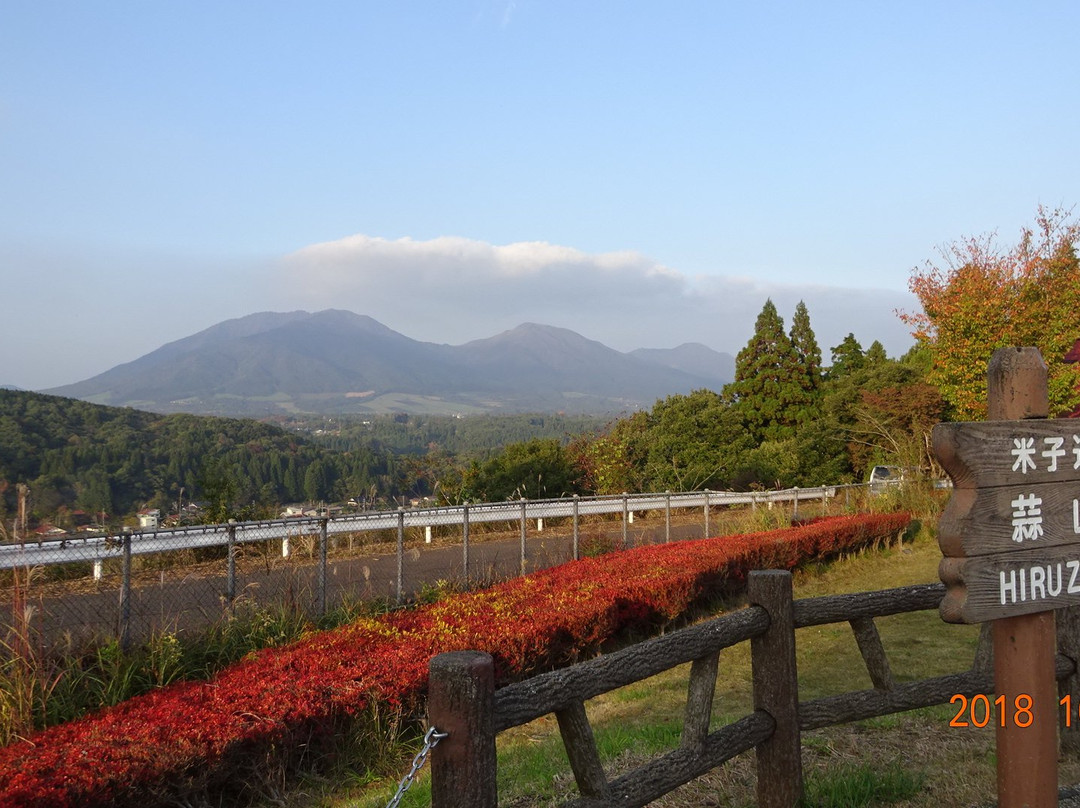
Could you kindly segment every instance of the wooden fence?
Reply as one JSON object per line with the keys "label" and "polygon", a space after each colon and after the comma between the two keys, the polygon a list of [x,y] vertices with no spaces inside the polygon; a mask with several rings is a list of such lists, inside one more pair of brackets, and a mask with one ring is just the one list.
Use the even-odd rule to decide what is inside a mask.
{"label": "wooden fence", "polygon": [[[793,808],[803,795],[800,732],[947,702],[956,694],[993,693],[994,679],[989,632],[984,631],[970,670],[906,683],[895,682],[874,619],[883,616],[937,608],[945,592],[942,584],[920,585],[874,592],[793,600],[791,574],[784,571],[757,571],[747,577],[749,607],[591,660],[495,689],[492,657],[481,652],[463,651],[438,655],[431,660],[428,704],[430,724],[448,735],[432,752],[432,808],[493,808],[497,805],[496,734],[554,712],[581,797],[567,804],[584,808],[643,806],[745,751],[756,748],[758,804],[764,808]],[[688,662],[692,663],[680,746],[611,781],[603,770],[583,702]],[[848,621],[873,684],[873,689],[799,702],[795,657],[795,628]],[[720,651],[749,639],[751,646],[754,712],[710,733],[709,729]],[[1059,614],[1056,671],[1061,694],[1071,694],[1074,705],[1080,696],[1080,633],[1076,614],[1068,609]],[[1062,726],[1062,745],[1078,747],[1076,722]]]}

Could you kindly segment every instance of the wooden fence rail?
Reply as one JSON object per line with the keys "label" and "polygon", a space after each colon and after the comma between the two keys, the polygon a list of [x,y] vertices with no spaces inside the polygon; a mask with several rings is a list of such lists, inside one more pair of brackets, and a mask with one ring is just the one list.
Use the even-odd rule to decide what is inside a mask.
{"label": "wooden fence rail", "polygon": [[[567,804],[587,808],[643,806],[742,753],[756,747],[758,804],[764,808],[793,808],[802,797],[801,731],[949,702],[952,696],[994,692],[993,671],[985,632],[970,670],[901,684],[895,682],[874,619],[883,616],[937,608],[945,592],[942,585],[919,585],[874,592],[793,600],[790,572],[753,571],[747,581],[748,607],[597,658],[495,689],[492,657],[470,650],[438,655],[431,661],[428,709],[430,724],[449,734],[432,752],[432,808],[493,808],[497,805],[496,734],[554,712],[581,798]],[[645,679],[687,662],[692,663],[680,746],[611,781],[604,773],[584,704],[588,699]],[[795,628],[848,621],[874,687],[800,703],[795,660]],[[754,712],[710,733],[709,729],[720,651],[749,639],[751,643]],[[1078,704],[1077,639],[1070,630],[1061,632],[1055,670],[1063,693],[1073,693],[1073,704]],[[1063,744],[1076,745],[1077,721],[1062,729]],[[1060,622],[1075,627],[1075,614]]]}

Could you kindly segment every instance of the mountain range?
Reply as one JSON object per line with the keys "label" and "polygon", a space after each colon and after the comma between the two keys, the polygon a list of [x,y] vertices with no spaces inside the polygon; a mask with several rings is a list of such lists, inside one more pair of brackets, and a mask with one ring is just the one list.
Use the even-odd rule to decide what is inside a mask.
{"label": "mountain range", "polygon": [[734,377],[734,357],[692,342],[672,349],[641,349],[625,354],[564,328],[527,323],[492,337],[454,346],[412,340],[369,317],[339,310],[260,313],[225,321],[88,379],[42,392],[100,403],[163,412],[253,416],[293,413],[334,414],[396,412],[459,414],[487,412],[562,411],[584,413],[615,413],[653,406],[656,399],[705,387],[718,390]]}

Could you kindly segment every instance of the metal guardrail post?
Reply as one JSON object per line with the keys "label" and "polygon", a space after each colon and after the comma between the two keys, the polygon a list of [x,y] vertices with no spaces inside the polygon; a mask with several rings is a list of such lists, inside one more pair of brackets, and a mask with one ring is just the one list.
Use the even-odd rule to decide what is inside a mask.
{"label": "metal guardrail post", "polygon": [[669,490],[665,492],[665,543],[669,543],[671,539],[671,494]]}
{"label": "metal guardrail post", "polygon": [[799,498],[799,488],[794,486],[793,491],[793,505],[792,520],[796,520],[799,518],[798,514]]}
{"label": "metal guardrail post", "polygon": [[628,524],[629,520],[628,501],[628,495],[625,491],[622,495],[622,511],[623,515],[622,528],[622,549],[626,549],[628,546]]}
{"label": "metal guardrail post", "polygon": [[404,508],[398,508],[397,539],[396,562],[396,604],[401,605],[403,598],[403,569],[404,547]]}
{"label": "metal guardrail post", "polygon": [[328,544],[328,519],[324,518],[320,522],[318,574],[317,612],[320,618],[325,616],[327,608],[327,566]]}
{"label": "metal guardrail post", "polygon": [[124,528],[122,536],[122,547],[123,551],[122,564],[122,575],[119,608],[119,622],[118,631],[121,648],[127,651],[130,646],[130,626],[132,589],[131,584],[132,561],[131,546],[132,537],[130,528]]}
{"label": "metal guardrail post", "polygon": [[706,488],[704,492],[705,501],[704,508],[705,538],[709,538],[711,533],[710,528],[710,491]]}
{"label": "metal guardrail post", "polygon": [[230,520],[227,530],[227,569],[225,598],[227,607],[231,607],[236,597],[236,585],[235,546],[236,523],[235,520]]}
{"label": "metal guardrail post", "polygon": [[580,503],[578,494],[573,494],[573,560],[579,560],[580,556],[579,527],[579,507]]}
{"label": "metal guardrail post", "polygon": [[467,587],[470,581],[469,539],[469,503],[465,502],[462,509],[463,561],[464,576]]}
{"label": "metal guardrail post", "polygon": [[520,575],[526,575],[526,535],[527,531],[526,518],[526,499],[522,497],[520,503]]}

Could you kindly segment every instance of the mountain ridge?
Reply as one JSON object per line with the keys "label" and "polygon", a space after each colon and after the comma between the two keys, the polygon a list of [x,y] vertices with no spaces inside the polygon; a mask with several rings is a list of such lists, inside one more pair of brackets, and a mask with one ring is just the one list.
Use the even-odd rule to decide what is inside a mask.
{"label": "mountain ridge", "polygon": [[530,323],[457,346],[414,340],[367,316],[329,308],[319,312],[262,312],[218,323],[88,379],[41,392],[99,403],[168,412],[255,416],[297,412],[332,414],[398,411],[436,413],[551,411],[613,413],[649,407],[659,398],[704,387],[718,389],[733,376],[734,358],[696,343],[671,349],[640,349],[625,354],[566,328]]}

